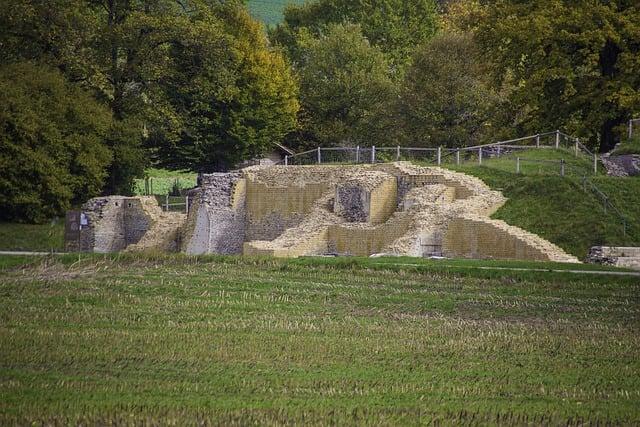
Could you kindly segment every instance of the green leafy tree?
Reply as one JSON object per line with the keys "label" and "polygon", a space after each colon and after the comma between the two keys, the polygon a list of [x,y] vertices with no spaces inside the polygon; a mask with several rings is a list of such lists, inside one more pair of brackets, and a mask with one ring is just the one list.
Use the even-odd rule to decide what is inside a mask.
{"label": "green leafy tree", "polygon": [[375,46],[381,49],[390,59],[392,64],[401,67],[406,64],[416,46],[421,44],[435,34],[437,19],[437,3],[433,0],[323,0],[318,0],[299,5],[291,5],[286,8],[284,14],[284,22],[271,31],[271,40],[285,47],[290,58],[298,62],[302,53],[299,41],[299,32],[305,31],[316,37],[321,35],[329,24],[359,24],[365,37]]}
{"label": "green leafy tree", "polygon": [[498,94],[491,89],[489,74],[471,35],[458,32],[440,34],[417,50],[411,65],[406,74],[398,105],[399,121],[399,132],[405,142],[413,145],[442,146],[456,147],[477,144],[492,136],[490,132],[492,125],[491,120],[495,113],[495,108],[499,101]]}
{"label": "green leafy tree", "polygon": [[383,53],[377,48],[369,44],[357,25],[332,25],[327,28],[326,34],[318,38],[309,37],[302,43],[305,61],[299,65],[300,83],[300,97],[302,106],[301,129],[301,139],[324,145],[369,145],[388,141],[387,129],[389,124],[388,107],[393,101],[395,87],[390,75],[390,68]]}
{"label": "green leafy tree", "polygon": [[109,110],[95,101],[91,95],[65,80],[57,70],[25,63],[0,66],[0,91],[3,95],[3,101],[0,105],[0,204],[0,219],[24,222],[39,222],[63,213],[73,205],[100,193],[107,174],[106,170],[111,160],[110,151],[103,142],[112,124],[112,118]]}
{"label": "green leafy tree", "polygon": [[[2,0],[4,10],[0,14],[0,44],[8,50],[7,62],[22,58],[49,63],[63,70],[69,79],[91,89],[101,101],[109,105],[118,124],[110,140],[114,148],[114,163],[110,169],[109,190],[132,188],[132,179],[146,164],[133,165],[132,161],[154,159],[167,166],[194,169],[228,168],[236,161],[266,150],[274,142],[279,140],[294,127],[297,109],[295,81],[281,55],[269,49],[263,30],[248,15],[241,2],[210,0],[159,0],[127,1],[103,0],[35,1]],[[143,141],[151,150],[148,156],[142,151]]]}
{"label": "green leafy tree", "polygon": [[479,23],[476,33],[485,55],[495,63],[494,75],[498,84],[509,83],[514,89],[510,97],[512,103],[520,107],[519,126],[530,132],[560,128],[582,137],[593,147],[599,147],[601,151],[610,151],[620,139],[623,124],[635,112],[640,110],[640,10],[637,1],[563,0],[545,0],[530,2],[511,0],[500,0],[485,4],[483,18]]}
{"label": "green leafy tree", "polygon": [[162,83],[170,95],[166,99],[167,105],[176,115],[181,123],[174,135],[154,135],[154,144],[158,149],[157,155],[162,165],[172,168],[206,172],[229,169],[242,160],[263,154],[296,127],[296,116],[299,108],[297,83],[282,54],[269,48],[262,27],[250,17],[244,9],[231,5],[224,5],[215,9],[212,15],[205,14],[193,21],[188,34],[184,32],[181,41],[172,45],[169,56],[173,59],[172,72]]}

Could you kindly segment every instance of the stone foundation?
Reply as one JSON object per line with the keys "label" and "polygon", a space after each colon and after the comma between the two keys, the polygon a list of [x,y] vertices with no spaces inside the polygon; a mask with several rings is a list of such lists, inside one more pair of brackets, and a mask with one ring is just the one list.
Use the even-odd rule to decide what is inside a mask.
{"label": "stone foundation", "polygon": [[330,254],[368,256],[380,253],[413,256],[445,255],[451,257],[485,258],[577,262],[575,258],[538,236],[488,217],[506,201],[502,194],[492,190],[477,178],[443,169],[420,167],[404,162],[377,165],[339,166],[300,166],[250,167],[238,172],[202,175],[200,187],[190,193],[190,210],[187,218],[161,212],[156,203],[144,198],[124,198],[120,197],[93,199],[84,208],[90,224],[80,237],[82,250],[105,252],[148,249],[177,250],[190,254],[238,254],[289,257]]}

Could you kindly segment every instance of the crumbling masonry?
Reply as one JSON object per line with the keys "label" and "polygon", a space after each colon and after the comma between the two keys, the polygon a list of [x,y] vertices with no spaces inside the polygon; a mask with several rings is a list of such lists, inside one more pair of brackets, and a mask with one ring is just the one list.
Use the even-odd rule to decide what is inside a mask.
{"label": "crumbling masonry", "polygon": [[544,239],[490,217],[506,200],[501,193],[492,190],[479,179],[440,168],[420,167],[404,162],[390,164],[347,166],[301,166],[251,167],[238,172],[204,175],[200,187],[191,192],[189,214],[163,213],[152,198],[107,198],[93,199],[83,207],[88,222],[80,233],[80,250],[106,252],[122,250],[144,250],[181,251],[191,254],[237,254],[288,257],[331,254],[336,255],[370,256],[376,254],[508,259],[574,262],[578,260]]}

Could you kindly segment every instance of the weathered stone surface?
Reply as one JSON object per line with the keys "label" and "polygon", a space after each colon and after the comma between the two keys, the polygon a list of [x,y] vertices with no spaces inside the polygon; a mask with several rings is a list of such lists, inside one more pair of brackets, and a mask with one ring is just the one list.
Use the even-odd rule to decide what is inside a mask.
{"label": "weathered stone surface", "polygon": [[591,248],[587,257],[587,262],[595,264],[615,266],[640,270],[640,247],[614,247],[596,246]]}
{"label": "weathered stone surface", "polygon": [[507,200],[500,193],[492,190],[477,178],[443,169],[420,167],[404,162],[380,165],[328,166],[251,167],[239,172],[200,175],[200,188],[190,191],[189,216],[162,212],[153,198],[101,198],[90,201],[85,209],[90,224],[81,236],[82,249],[102,252],[155,249],[169,251],[180,249],[188,254],[240,254],[290,257],[329,254],[368,256],[379,253],[414,256],[437,256],[514,259],[528,259],[577,262],[575,258],[540,237],[489,217]]}
{"label": "weathered stone surface", "polygon": [[190,212],[183,234],[182,250],[189,254],[241,254],[245,236],[245,199],[246,183],[242,173],[238,172],[201,175],[201,186],[199,190],[191,193],[192,201]]}

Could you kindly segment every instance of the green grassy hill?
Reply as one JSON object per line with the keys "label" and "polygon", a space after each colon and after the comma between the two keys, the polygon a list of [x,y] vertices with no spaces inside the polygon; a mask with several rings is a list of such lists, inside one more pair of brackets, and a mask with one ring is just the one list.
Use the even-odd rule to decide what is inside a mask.
{"label": "green grassy hill", "polygon": [[[450,168],[479,177],[492,188],[502,191],[509,200],[493,217],[537,234],[561,247],[571,254],[583,259],[591,246],[602,245],[625,246],[640,246],[640,178],[617,178],[604,175],[602,165],[597,176],[592,175],[592,160],[583,157],[575,158],[572,152],[563,150],[532,150],[496,159],[485,159],[482,166],[472,163]],[[621,219],[609,209],[605,212],[602,202],[592,191],[584,191],[581,178],[584,174],[606,194],[629,222],[626,236],[624,234]],[[515,172],[515,160],[517,156],[524,158],[549,161],[565,159],[567,177],[559,176],[559,164],[522,162],[520,175]]]}
{"label": "green grassy hill", "polygon": [[263,22],[267,25],[274,25],[281,22],[283,18],[283,12],[286,5],[291,4],[301,4],[308,0],[248,0],[247,5],[252,15]]}

